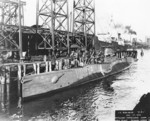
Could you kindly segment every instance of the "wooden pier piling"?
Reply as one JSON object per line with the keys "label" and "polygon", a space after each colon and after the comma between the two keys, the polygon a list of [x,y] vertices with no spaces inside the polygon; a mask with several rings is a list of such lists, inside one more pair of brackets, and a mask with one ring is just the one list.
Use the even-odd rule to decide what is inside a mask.
{"label": "wooden pier piling", "polygon": [[45,72],[48,72],[49,65],[48,64],[50,63],[46,62],[45,61],[46,66],[45,64],[46,67]]}
{"label": "wooden pier piling", "polygon": [[[17,81],[18,91],[18,97],[22,97],[22,82],[21,82],[24,76],[28,75],[29,74],[38,74],[43,73],[43,71],[41,71],[41,68],[45,67],[45,71],[44,72],[47,73],[52,71],[51,61],[41,61],[43,62],[38,62],[26,63],[20,62],[22,63],[11,63],[3,64],[4,68],[5,69],[1,71],[4,73],[0,74],[0,82],[1,90],[0,88],[1,93],[7,92],[8,94],[9,92],[9,88],[10,84],[9,86],[11,79],[10,81],[11,77],[9,76],[11,76],[11,72],[15,71],[16,72],[17,70],[17,79],[18,83]],[[33,70],[33,73],[32,72]]]}
{"label": "wooden pier piling", "polygon": [[3,73],[0,78],[1,84],[1,93],[4,93],[5,91],[5,86],[6,82],[4,73]]}
{"label": "wooden pier piling", "polygon": [[51,63],[51,61],[47,62],[50,64],[48,64],[49,68],[49,72],[53,71],[52,70]]}
{"label": "wooden pier piling", "polygon": [[20,98],[22,94],[21,89],[21,81],[22,77],[21,64],[19,64],[18,67],[18,95]]}
{"label": "wooden pier piling", "polygon": [[0,94],[1,96],[1,111],[4,112],[5,112],[5,108],[6,110],[5,105],[5,94],[3,93]]}
{"label": "wooden pier piling", "polygon": [[37,68],[36,63],[33,63],[33,68],[35,72],[36,75],[37,72]]}
{"label": "wooden pier piling", "polygon": [[23,68],[23,76],[27,75],[26,74],[26,65],[24,63]]}
{"label": "wooden pier piling", "polygon": [[37,63],[37,74],[40,74],[40,63]]}
{"label": "wooden pier piling", "polygon": [[5,84],[1,84],[1,93],[4,94],[5,92]]}
{"label": "wooden pier piling", "polygon": [[18,66],[18,80],[21,80],[22,76],[21,65],[20,63]]}

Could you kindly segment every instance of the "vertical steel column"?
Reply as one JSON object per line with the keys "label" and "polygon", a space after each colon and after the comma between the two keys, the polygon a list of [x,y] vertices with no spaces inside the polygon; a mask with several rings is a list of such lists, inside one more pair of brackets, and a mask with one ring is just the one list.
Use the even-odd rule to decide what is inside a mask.
{"label": "vertical steel column", "polygon": [[19,47],[20,59],[24,58],[22,56],[22,29],[21,25],[22,27],[21,18],[21,7],[20,0],[18,0],[19,14]]}
{"label": "vertical steel column", "polygon": [[73,27],[74,25],[73,29],[74,33],[84,33],[84,14],[83,14],[85,11],[85,7],[84,3],[85,5],[85,0],[74,0],[73,11],[73,21],[74,21],[73,25],[74,23]]}
{"label": "vertical steel column", "polygon": [[[80,36],[80,37],[76,42],[78,45],[83,44],[84,47],[88,47],[88,48],[92,46],[93,41],[92,41],[94,37],[95,33],[95,17],[94,19],[95,13],[95,5],[94,7],[95,2],[92,0],[74,0],[74,6],[73,10],[74,18],[74,27],[73,31],[76,36]],[[84,41],[81,39],[84,38]]]}
{"label": "vertical steel column", "polygon": [[85,45],[86,49],[87,47],[87,38],[86,25],[86,1],[84,0],[84,1],[83,5],[84,3],[83,8],[83,20],[84,18],[83,22],[84,33]]}
{"label": "vertical steel column", "polygon": [[73,30],[74,40],[75,44],[79,45],[81,47],[87,47],[87,43],[86,39],[87,41],[86,32],[86,25],[85,27],[86,19],[86,4],[85,0],[74,0],[73,11]]}
{"label": "vertical steel column", "polygon": [[56,46],[57,50],[61,50],[58,48],[66,48],[68,51],[69,54],[69,13],[68,2],[70,1],[66,0],[55,0],[54,4],[55,8],[54,7],[55,19],[55,30],[57,37],[55,38]]}
{"label": "vertical steel column", "polygon": [[38,46],[37,41],[38,27],[39,23],[39,0],[36,0],[36,41],[35,45],[36,55],[37,55]]}
{"label": "vertical steel column", "polygon": [[[51,10],[53,6],[52,7],[53,1],[54,0],[37,0],[36,3],[37,1],[36,6],[36,29],[37,29],[36,31],[37,35],[41,36],[42,39],[41,42],[37,43],[39,42],[36,41],[37,46],[36,49],[46,49],[50,51],[52,49],[53,51],[53,44],[52,39],[53,41],[52,24],[52,16],[53,12],[52,11],[54,10]],[[45,28],[41,30],[43,31],[38,31],[39,27]]]}
{"label": "vertical steel column", "polygon": [[[2,4],[1,8],[3,9],[1,9],[2,13],[2,18],[3,18],[1,22],[6,25],[18,25],[19,22],[18,17],[19,17],[18,15],[19,5],[18,7],[18,2],[11,0],[7,1],[8,0],[4,1],[0,1],[1,6]],[[21,16],[22,24],[25,24],[23,23],[24,21],[24,15],[23,11],[24,13],[23,9],[23,5],[27,4],[24,2],[20,1],[20,3],[21,9],[20,7],[21,11],[20,9],[21,13]]]}
{"label": "vertical steel column", "polygon": [[54,2],[55,1],[51,0],[51,28],[52,40],[52,44],[53,54],[54,57],[55,53],[55,41],[54,38],[55,40],[54,35],[54,9],[53,11],[54,7],[53,9]]}
{"label": "vertical steel column", "polygon": [[36,0],[36,33],[37,33],[39,21],[39,0]]}
{"label": "vertical steel column", "polygon": [[[68,29],[69,24],[67,20],[68,20],[69,17],[68,12],[68,0],[43,0],[43,1],[42,5],[40,0],[39,7],[41,8],[36,11],[40,13],[37,15],[40,19],[39,20],[40,26],[41,24],[43,29],[44,27],[44,30],[40,33],[39,31],[38,33],[43,39],[43,41],[38,45],[39,49],[53,49],[53,55],[56,49],[58,50],[64,48],[69,48],[69,27]],[[46,44],[50,47],[49,48],[42,45]],[[47,30],[51,31],[48,33],[45,32],[49,32]],[[36,8],[38,9],[38,7]]]}
{"label": "vertical steel column", "polygon": [[[1,25],[0,36],[1,40],[0,38],[0,47],[4,47],[4,50],[9,50],[7,51],[12,50],[10,51],[16,50],[14,51],[18,50],[19,51],[20,49],[17,43],[17,40],[14,40],[13,36],[18,32],[19,26],[18,28],[19,24],[19,20],[20,21],[22,25],[24,21],[23,6],[24,5],[27,3],[20,1],[20,4],[18,0],[17,1],[11,0],[2,0],[4,1],[0,1],[1,7],[0,11],[2,11],[1,19],[2,18],[0,21]],[[20,18],[18,17],[20,16]],[[20,12],[20,15],[19,14]]]}
{"label": "vertical steel column", "polygon": [[4,4],[3,2],[1,7],[2,13],[2,22],[1,20],[2,25],[2,29],[3,29],[4,23]]}
{"label": "vertical steel column", "polygon": [[93,9],[94,13],[94,20],[93,25],[94,23],[94,36],[93,34],[94,38],[92,44],[94,48],[95,44],[96,35],[95,37],[96,33],[96,22],[95,9],[95,0],[93,0],[93,5],[94,3],[93,7],[94,5]]}
{"label": "vertical steel column", "polygon": [[73,18],[72,23],[73,21],[72,27],[72,31],[74,37],[75,29],[74,25],[76,24],[74,24],[75,20],[75,0],[73,2],[73,11],[72,16]]}
{"label": "vertical steel column", "polygon": [[24,26],[24,10],[22,5],[21,7],[21,14],[22,26]]}
{"label": "vertical steel column", "polygon": [[68,56],[70,53],[70,48],[69,35],[69,9],[68,5],[69,1],[67,0],[67,33],[68,31],[67,36],[67,42],[68,52]]}

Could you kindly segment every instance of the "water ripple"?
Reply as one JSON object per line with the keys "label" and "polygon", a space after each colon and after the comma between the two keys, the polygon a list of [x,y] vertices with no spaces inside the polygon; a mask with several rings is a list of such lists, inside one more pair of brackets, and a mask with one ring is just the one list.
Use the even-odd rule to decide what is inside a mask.
{"label": "water ripple", "polygon": [[145,93],[150,92],[150,87],[149,89],[150,81],[149,82],[150,74],[150,70],[149,63],[150,51],[145,51],[144,57],[139,57],[139,61],[132,65],[131,68],[119,74],[106,78],[102,80],[98,80],[78,87],[61,92],[52,95],[48,95],[40,99],[24,103],[23,104],[21,109],[17,109],[17,104],[15,100],[10,98],[12,101],[9,102],[7,98],[6,103],[1,100],[0,119],[9,120],[32,121],[114,121],[115,117],[115,110],[132,110],[138,102],[140,97]]}

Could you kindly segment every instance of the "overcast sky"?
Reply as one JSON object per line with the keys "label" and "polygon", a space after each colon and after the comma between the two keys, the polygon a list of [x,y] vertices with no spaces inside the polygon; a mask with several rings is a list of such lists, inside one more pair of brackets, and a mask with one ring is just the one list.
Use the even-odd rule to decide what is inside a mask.
{"label": "overcast sky", "polygon": [[[131,25],[132,27],[137,33],[140,38],[144,39],[145,36],[150,35],[150,0],[95,0],[96,6],[96,29],[97,33],[99,32],[103,32],[107,31],[108,26],[110,17],[113,16],[114,22],[115,23],[121,23],[124,25]],[[35,13],[36,4],[36,0],[23,0],[26,1],[26,5],[24,10],[25,12],[25,25],[30,25],[28,26],[35,24],[35,19],[36,11]],[[70,1],[72,0],[68,0]]]}

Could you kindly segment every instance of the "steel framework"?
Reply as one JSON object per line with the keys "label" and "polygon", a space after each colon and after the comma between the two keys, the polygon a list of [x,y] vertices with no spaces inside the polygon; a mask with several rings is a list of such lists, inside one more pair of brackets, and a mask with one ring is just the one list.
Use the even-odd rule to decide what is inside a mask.
{"label": "steel framework", "polygon": [[[44,0],[40,2],[37,0],[37,10],[36,8],[37,14],[36,22],[37,30],[37,34],[39,34],[43,39],[43,41],[37,45],[37,49],[52,49],[53,51],[53,52],[58,49],[63,48],[69,48],[69,39],[68,34],[69,28],[68,11],[68,0]],[[38,31],[39,27],[45,28],[49,29],[50,32],[46,34],[45,33],[44,31],[40,32]]]}
{"label": "steel framework", "polygon": [[81,45],[79,46],[87,48],[92,46],[95,35],[95,1],[93,0],[74,0],[73,11],[73,22],[74,20],[73,31],[74,35],[76,36],[75,39],[76,44]]}
{"label": "steel framework", "polygon": [[14,51],[19,50],[20,46],[19,48],[19,42],[16,41],[14,37],[14,36],[19,30],[19,24],[24,24],[24,16],[23,7],[26,3],[22,1],[20,2],[21,1],[11,0],[0,0],[0,50],[3,51],[16,50]]}
{"label": "steel framework", "polygon": [[[73,11],[73,25],[72,29],[73,34],[69,32],[69,21],[68,0],[37,0],[36,19],[36,26],[28,27],[22,26],[24,22],[23,6],[27,3],[21,1],[21,3],[17,2],[21,0],[0,0],[0,50],[15,50],[15,51],[21,48],[19,44],[18,38],[16,38],[16,33],[18,34],[21,29],[23,33],[32,33],[38,35],[37,38],[33,38],[34,42],[31,43],[34,44],[36,43],[35,49],[44,49],[51,50],[56,51],[54,50],[68,49],[68,54],[70,49],[71,45],[76,44],[80,46],[81,47],[85,47],[87,48],[91,46],[95,35],[95,11],[94,0],[74,0]],[[40,35],[40,39],[38,38]]]}

